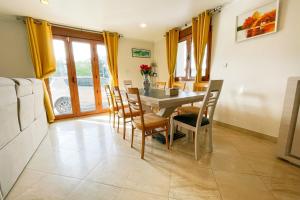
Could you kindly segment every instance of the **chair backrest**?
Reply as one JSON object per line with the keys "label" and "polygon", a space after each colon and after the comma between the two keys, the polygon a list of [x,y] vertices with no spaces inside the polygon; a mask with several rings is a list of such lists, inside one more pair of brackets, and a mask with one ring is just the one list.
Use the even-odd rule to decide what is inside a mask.
{"label": "chair backrest", "polygon": [[193,91],[206,91],[208,89],[209,83],[207,80],[206,82],[194,83],[193,86]]}
{"label": "chair backrest", "polygon": [[216,105],[218,101],[222,87],[223,83],[223,80],[212,80],[209,82],[209,86],[202,103],[201,109],[198,115],[197,124],[197,128],[201,127],[202,118],[207,111],[208,115],[209,123],[212,123],[213,121],[213,117]]}
{"label": "chair backrest", "polygon": [[160,89],[164,89],[165,91],[166,86],[166,82],[162,82],[158,81],[155,83],[156,88]]}
{"label": "chair backrest", "polygon": [[176,88],[184,91],[186,87],[186,82],[174,82],[173,84],[173,88]]}
{"label": "chair backrest", "polygon": [[132,80],[124,80],[123,82],[125,90],[129,89],[127,88],[132,88],[133,82],[132,84]]}
{"label": "chair backrest", "polygon": [[115,106],[115,105],[112,92],[109,85],[104,85],[105,93],[107,98],[108,104],[109,107],[111,111],[113,111]]}
{"label": "chair backrest", "polygon": [[126,90],[126,95],[130,112],[131,114],[131,119],[133,122],[133,112],[138,111],[140,114],[141,112],[141,120],[142,128],[145,129],[144,120],[143,110],[142,106],[139,92],[138,88],[128,88],[127,92]]}
{"label": "chair backrest", "polygon": [[113,98],[118,111],[121,110],[122,110],[123,114],[124,117],[125,115],[125,111],[123,102],[122,98],[121,93],[118,86],[114,86],[116,87],[113,87]]}

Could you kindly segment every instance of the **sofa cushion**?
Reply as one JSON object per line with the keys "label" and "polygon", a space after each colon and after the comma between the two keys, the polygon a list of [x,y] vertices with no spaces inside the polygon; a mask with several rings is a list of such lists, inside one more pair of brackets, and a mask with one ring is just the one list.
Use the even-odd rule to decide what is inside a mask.
{"label": "sofa cushion", "polygon": [[30,78],[32,79],[29,79],[32,83],[34,98],[34,116],[36,120],[42,113],[45,113],[44,102],[44,93],[42,81],[38,79]]}
{"label": "sofa cushion", "polygon": [[34,127],[31,134],[32,134],[33,144],[34,150],[36,150],[40,143],[43,139],[47,133],[48,131],[48,124],[47,120],[46,113],[42,113],[42,114],[37,117],[37,118],[33,123],[33,127]]}
{"label": "sofa cushion", "polygon": [[5,78],[0,77],[0,92],[1,96],[0,101],[0,120],[1,124],[0,133],[0,150],[15,137],[20,133],[19,121],[18,120],[18,109],[16,93],[15,88],[15,84],[12,80]]}
{"label": "sofa cushion", "polygon": [[19,113],[19,119],[21,131],[22,131],[28,127],[34,120],[34,99],[32,83],[30,80],[19,78],[13,78],[16,84],[16,91],[18,99]]}
{"label": "sofa cushion", "polygon": [[13,78],[13,80],[14,80],[16,84],[16,88],[17,96],[20,97],[32,94],[33,93],[32,82],[26,79],[20,78]]}
{"label": "sofa cushion", "polygon": [[14,139],[2,149],[0,151],[0,183],[2,192],[4,197],[6,196],[23,170],[26,165],[33,154],[34,150],[32,142],[32,134],[34,126],[32,125],[27,128],[27,129],[23,131]]}
{"label": "sofa cushion", "polygon": [[21,97],[18,98],[19,104],[19,118],[21,130],[22,131],[28,127],[34,120],[34,95],[32,94],[30,95],[29,95]]}

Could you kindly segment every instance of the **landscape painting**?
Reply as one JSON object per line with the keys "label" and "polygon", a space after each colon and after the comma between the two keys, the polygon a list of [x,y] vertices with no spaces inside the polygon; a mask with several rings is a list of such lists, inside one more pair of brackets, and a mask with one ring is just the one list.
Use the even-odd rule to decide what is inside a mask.
{"label": "landscape painting", "polygon": [[148,58],[152,57],[151,56],[151,52],[150,50],[142,49],[132,48],[132,57]]}
{"label": "landscape painting", "polygon": [[278,19],[279,5],[279,0],[277,0],[270,3],[260,7],[252,10],[246,13],[237,16],[236,38],[238,42],[246,40],[252,38],[268,34],[275,33],[277,30]]}

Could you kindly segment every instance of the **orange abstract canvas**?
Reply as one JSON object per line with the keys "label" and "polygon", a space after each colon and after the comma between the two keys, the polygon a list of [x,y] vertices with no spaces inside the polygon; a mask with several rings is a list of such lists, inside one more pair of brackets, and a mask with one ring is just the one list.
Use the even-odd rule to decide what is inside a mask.
{"label": "orange abstract canvas", "polygon": [[239,41],[237,42],[263,35],[273,33],[277,31],[278,16],[279,4],[279,0],[270,3],[259,8],[255,9],[251,11],[238,16],[237,19],[236,40]]}

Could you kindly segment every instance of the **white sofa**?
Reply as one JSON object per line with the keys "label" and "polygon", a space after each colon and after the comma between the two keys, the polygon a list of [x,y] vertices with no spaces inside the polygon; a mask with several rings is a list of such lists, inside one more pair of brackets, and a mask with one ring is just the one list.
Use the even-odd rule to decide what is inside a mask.
{"label": "white sofa", "polygon": [[19,176],[46,134],[48,130],[48,125],[43,102],[43,90],[42,81],[35,79],[23,79],[19,78],[9,79],[0,77],[0,199],[5,198],[5,197],[13,186]]}

